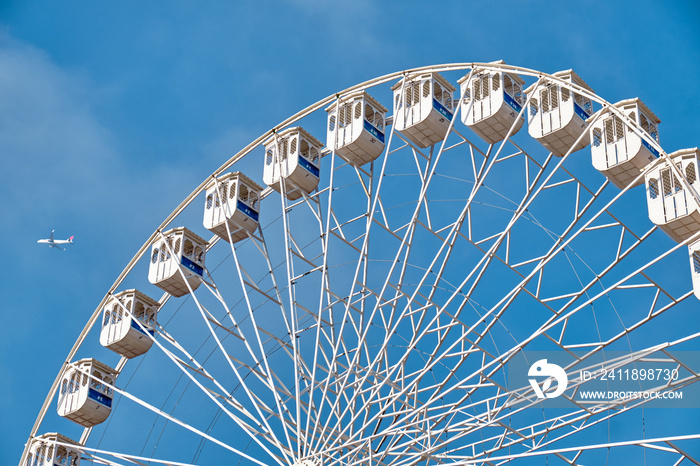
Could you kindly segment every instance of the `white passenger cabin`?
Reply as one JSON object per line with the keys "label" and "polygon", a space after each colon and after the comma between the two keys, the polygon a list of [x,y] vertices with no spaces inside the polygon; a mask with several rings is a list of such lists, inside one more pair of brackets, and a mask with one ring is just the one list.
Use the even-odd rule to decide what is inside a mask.
{"label": "white passenger cabin", "polygon": [[158,237],[152,245],[151,258],[148,277],[149,282],[159,287],[173,296],[180,297],[189,293],[188,283],[192,290],[197,289],[201,283],[204,273],[206,247],[208,242],[185,227],[180,227],[169,230],[162,235],[166,238]]}
{"label": "white passenger cabin", "polygon": [[[593,166],[602,173],[619,188],[623,189],[633,181],[644,169],[651,162],[660,156],[658,151],[638,135],[620,118],[607,109],[603,109],[600,116],[593,125],[589,127],[592,159]],[[658,127],[660,121],[652,111],[637,98],[620,101],[614,105],[633,123],[637,123],[654,141],[659,142]],[[640,178],[634,186],[642,184],[644,180]]]}
{"label": "white passenger cabin", "polygon": [[446,136],[454,111],[453,93],[455,89],[440,73],[434,72],[402,79],[391,88],[394,93],[394,117],[393,122],[394,128],[405,136],[419,148],[424,148],[442,141]]}
{"label": "white passenger cabin", "polygon": [[100,343],[107,348],[126,358],[133,358],[143,354],[149,350],[152,345],[155,335],[157,315],[160,304],[155,300],[136,290],[132,289],[120,292],[110,297],[103,309],[103,318],[100,336]]}
{"label": "white passenger cabin", "polygon": [[269,186],[278,192],[282,193],[282,182],[284,182],[284,191],[288,199],[293,200],[300,198],[304,192],[308,194],[315,190],[319,183],[321,152],[323,147],[322,143],[300,127],[286,129],[272,136],[263,143],[265,150],[265,163],[263,175],[263,181]]}
{"label": "white passenger cabin", "polygon": [[[487,143],[494,144],[505,139],[512,127],[511,136],[517,133],[523,125],[526,112],[522,112],[524,101],[522,87],[526,82],[517,74],[500,71],[472,71],[458,81],[462,98],[460,111],[462,122]],[[505,63],[500,60],[497,64]]]}
{"label": "white passenger cabin", "polygon": [[254,233],[258,227],[259,221],[259,205],[262,188],[245,175],[239,172],[225,174],[210,182],[206,190],[205,206],[203,223],[205,227],[225,241],[229,242],[229,230],[231,235],[231,239],[234,243],[248,238],[248,233]]}
{"label": "white passenger cabin", "polygon": [[387,109],[374,99],[365,91],[360,91],[341,98],[326,109],[328,115],[327,138],[327,147],[331,149],[344,160],[354,166],[361,166],[374,160],[383,152],[385,145],[385,122]]}
{"label": "white passenger cabin", "polygon": [[101,423],[106,420],[111,411],[113,395],[112,389],[104,384],[114,385],[117,375],[116,370],[94,359],[82,359],[73,366],[68,366],[63,375],[60,386],[57,407],[57,411],[59,415],[75,422],[84,427],[92,427]]}
{"label": "white passenger cabin", "polygon": [[[77,448],[81,445],[71,439],[58,433],[47,433],[34,438],[31,443],[24,466],[79,466],[81,459],[81,451]],[[61,443],[61,445],[56,444]]]}
{"label": "white passenger cabin", "polygon": [[[587,119],[592,115],[592,103],[590,99],[570,90],[566,87],[545,79],[538,86],[536,82],[525,90],[530,99],[528,115],[528,133],[556,156],[563,157],[568,151],[575,152],[587,146],[589,142],[587,135],[579,139],[588,127]],[[572,70],[556,72],[553,76],[577,85],[593,93],[593,90]],[[578,139],[579,144],[572,148]]]}
{"label": "white passenger cabin", "polygon": [[695,297],[700,300],[700,240],[699,240],[689,244],[689,251],[691,270],[692,281]]}
{"label": "white passenger cabin", "polygon": [[[649,216],[652,222],[657,225],[675,241],[679,243],[689,238],[700,230],[700,208],[694,198],[692,193],[685,189],[678,178],[673,174],[669,166],[665,163],[660,163],[645,174],[646,191]],[[700,154],[698,148],[679,150],[669,155],[672,161],[696,192],[700,194],[700,181],[698,177],[698,161]]]}

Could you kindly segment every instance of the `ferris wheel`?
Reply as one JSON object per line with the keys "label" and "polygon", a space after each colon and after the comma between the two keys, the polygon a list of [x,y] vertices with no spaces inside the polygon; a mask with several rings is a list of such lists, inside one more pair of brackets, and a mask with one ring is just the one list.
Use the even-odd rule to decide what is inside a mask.
{"label": "ferris wheel", "polygon": [[139,464],[379,465],[622,464],[697,464],[698,429],[664,422],[673,403],[691,403],[700,368],[692,356],[700,335],[693,324],[700,294],[700,152],[695,148],[666,153],[659,144],[659,118],[637,97],[609,104],[572,70],[549,74],[500,62],[427,66],[379,77],[334,94],[297,113],[253,141],[208,177],[166,218],[127,265],[92,314],[54,381],[30,434],[20,465]]}

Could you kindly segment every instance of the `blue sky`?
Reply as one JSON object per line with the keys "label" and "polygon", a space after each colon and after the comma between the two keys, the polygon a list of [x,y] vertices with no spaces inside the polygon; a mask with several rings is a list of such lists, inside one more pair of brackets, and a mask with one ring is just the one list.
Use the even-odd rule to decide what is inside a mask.
{"label": "blue sky", "polygon": [[[548,72],[573,68],[608,102],[638,96],[661,118],[661,144],[668,152],[698,145],[697,79],[700,74],[700,6],[695,2],[514,1],[494,2],[343,1],[299,0],[260,2],[131,1],[117,2],[6,0],[0,3],[0,147],[5,175],[0,191],[1,238],[6,262],[0,287],[5,335],[0,342],[0,464],[15,463],[47,390],[83,324],[126,263],[164,217],[212,171],[251,140],[301,108],[350,85],[391,72],[429,64],[498,60]],[[53,229],[60,238],[76,235],[76,244],[64,254],[34,244]]]}

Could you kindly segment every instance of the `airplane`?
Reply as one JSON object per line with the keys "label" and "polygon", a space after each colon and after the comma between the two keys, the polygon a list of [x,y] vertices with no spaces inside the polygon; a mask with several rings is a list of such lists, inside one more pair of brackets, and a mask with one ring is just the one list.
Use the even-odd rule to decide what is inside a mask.
{"label": "airplane", "polygon": [[54,240],[54,230],[52,230],[50,237],[47,239],[41,239],[36,242],[42,244],[48,244],[50,248],[56,248],[60,250],[64,251],[65,249],[58,246],[58,245],[69,244],[73,244],[74,235],[66,240]]}

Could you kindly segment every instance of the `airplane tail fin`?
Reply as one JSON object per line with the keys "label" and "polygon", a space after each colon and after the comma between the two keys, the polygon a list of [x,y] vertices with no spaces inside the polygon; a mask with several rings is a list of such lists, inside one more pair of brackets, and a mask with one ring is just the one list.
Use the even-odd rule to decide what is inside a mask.
{"label": "airplane tail fin", "polygon": [[73,243],[74,236],[72,236],[68,239],[71,244]]}

